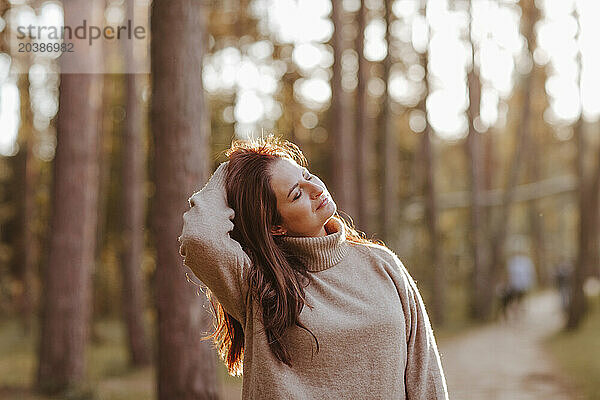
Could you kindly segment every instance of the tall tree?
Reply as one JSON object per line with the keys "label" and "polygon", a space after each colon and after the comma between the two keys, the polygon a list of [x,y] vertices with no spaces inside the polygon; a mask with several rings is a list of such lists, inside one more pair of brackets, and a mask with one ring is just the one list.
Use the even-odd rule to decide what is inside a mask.
{"label": "tall tree", "polygon": [[[590,271],[591,261],[595,259],[591,251],[597,251],[598,244],[594,242],[595,233],[598,229],[599,212],[598,208],[600,193],[600,152],[599,150],[591,174],[586,173],[586,149],[588,145],[586,139],[582,111],[574,129],[574,139],[577,145],[576,162],[579,187],[578,193],[579,211],[579,229],[577,261],[572,276],[571,295],[566,326],[569,330],[576,329],[580,324],[587,311],[586,297],[583,289],[584,283]],[[582,70],[581,50],[578,55],[579,77],[579,86],[581,94]],[[581,25],[579,33],[581,35]]]}
{"label": "tall tree", "polygon": [[[546,285],[550,284],[546,253],[546,232],[541,206],[542,203],[540,199],[534,199],[529,202],[528,211],[533,242],[532,251],[538,277],[541,284]],[[528,173],[530,182],[538,182],[542,177],[542,167],[541,163],[545,148],[545,144],[543,138],[546,132],[544,120],[538,117],[533,119],[530,140],[530,155],[528,159]],[[546,78],[543,68],[538,66],[532,61],[533,86],[532,87],[533,96],[537,99],[545,97],[544,87]],[[534,101],[532,113],[535,117],[543,115],[543,109],[547,106],[547,102]],[[537,8],[532,11],[537,14]],[[533,18],[537,21],[537,15]]]}
{"label": "tall tree", "polygon": [[574,270],[571,277],[571,292],[566,325],[566,329],[573,329],[577,328],[586,311],[586,305],[585,296],[583,290],[583,283],[585,279],[585,269],[587,265],[588,257],[587,247],[589,242],[590,224],[589,216],[585,214],[587,207],[588,192],[584,159],[585,149],[584,126],[583,119],[580,117],[574,128],[574,137],[577,147],[576,166],[579,188],[578,193],[579,213],[578,246],[577,258]]}
{"label": "tall tree", "polygon": [[482,148],[481,137],[475,128],[475,120],[480,114],[481,83],[476,68],[475,45],[472,33],[473,19],[473,0],[470,0],[470,15],[468,39],[471,45],[471,69],[468,73],[467,80],[469,95],[469,106],[467,112],[469,128],[466,143],[467,158],[469,166],[470,184],[470,240],[473,264],[471,280],[470,313],[476,319],[484,319],[490,306],[487,302],[492,298],[485,295],[488,290],[488,280],[487,265],[484,259],[483,224],[482,192],[483,188],[482,163]]}
{"label": "tall tree", "polygon": [[[489,288],[493,288],[498,280],[505,260],[504,253],[506,238],[508,233],[510,216],[515,196],[515,191],[522,165],[524,155],[529,147],[529,139],[531,127],[531,103],[532,73],[530,72],[524,78],[521,86],[522,92],[522,105],[519,109],[519,122],[517,127],[515,144],[511,162],[510,160],[508,175],[496,225],[497,227],[491,238],[491,256],[489,268]],[[534,0],[521,1],[522,12],[521,27],[530,53],[532,56],[535,45],[534,29],[535,25],[535,7]],[[486,293],[488,297],[485,303],[487,316],[491,315],[491,306],[493,302],[494,291],[489,289]]]}
{"label": "tall tree", "polygon": [[37,301],[36,284],[36,274],[37,256],[39,247],[34,229],[35,215],[35,183],[37,172],[37,166],[36,159],[33,153],[33,115],[30,104],[28,74],[25,72],[29,66],[23,58],[21,66],[25,69],[19,76],[18,84],[20,97],[20,110],[21,120],[18,139],[19,147],[18,159],[17,184],[19,188],[18,214],[19,218],[19,232],[13,262],[17,264],[21,287],[18,302],[18,309],[23,324],[24,332],[28,334],[31,328],[31,324]]}
{"label": "tall tree", "polygon": [[356,186],[357,217],[358,225],[362,230],[371,231],[373,227],[369,217],[370,210],[368,206],[371,200],[368,196],[375,191],[371,189],[372,176],[371,159],[372,148],[374,140],[373,129],[368,113],[369,99],[367,87],[370,74],[370,64],[365,55],[365,29],[368,23],[368,11],[364,0],[361,0],[358,12],[358,32],[356,38],[356,49],[358,56],[358,81],[355,108],[355,124],[356,128],[355,133],[355,146],[356,156],[354,166],[356,169]]}
{"label": "tall tree", "polygon": [[356,172],[354,154],[354,149],[352,115],[350,109],[350,98],[344,91],[342,87],[342,56],[346,47],[343,33],[344,25],[344,11],[341,2],[332,1],[332,17],[334,28],[332,43],[334,54],[332,85],[332,99],[330,111],[332,140],[331,144],[332,152],[331,157],[332,191],[336,197],[337,208],[352,216],[357,216],[357,205],[355,193]]}
{"label": "tall tree", "polygon": [[381,199],[380,225],[384,240],[389,243],[393,234],[394,227],[397,223],[397,219],[399,215],[398,204],[398,187],[399,183],[398,176],[399,165],[398,148],[394,126],[393,114],[391,108],[393,100],[390,95],[389,90],[390,74],[393,61],[392,48],[392,24],[393,20],[392,5],[392,0],[384,0],[386,24],[386,33],[387,53],[384,62],[384,80],[386,87],[383,97],[382,104],[382,112],[380,118],[382,130],[381,150],[380,167],[382,174],[381,180],[383,184]]}
{"label": "tall tree", "polygon": [[[137,74],[138,61],[135,57],[134,47],[135,41],[129,39],[124,50],[127,68],[126,83],[126,125],[124,133],[122,151],[122,196],[122,219],[123,228],[121,269],[122,273],[122,301],[129,348],[130,358],[133,365],[143,365],[149,363],[150,359],[148,344],[143,322],[144,308],[144,288],[142,278],[142,263],[144,247],[144,215],[145,205],[143,188],[145,159],[143,137],[145,130],[145,118],[143,106],[141,102],[141,80],[143,76]],[[128,0],[126,4],[128,19],[134,21],[134,0]]]}
{"label": "tall tree", "polygon": [[[422,169],[421,175],[423,180],[422,185],[423,194],[425,205],[425,220],[428,237],[428,244],[429,252],[428,262],[433,273],[432,282],[432,315],[434,323],[438,326],[443,325],[444,321],[444,304],[445,292],[444,271],[441,264],[440,241],[438,222],[437,193],[435,183],[435,157],[433,153],[433,148],[432,137],[434,134],[428,120],[426,103],[430,88],[429,83],[429,71],[428,64],[429,60],[428,43],[419,58],[420,63],[424,71],[424,94],[417,107],[424,114],[426,122],[425,128],[422,134],[421,143],[421,155],[422,159],[420,165]],[[423,6],[423,12],[425,19],[425,23],[428,24],[427,20],[426,3]]]}
{"label": "tall tree", "polygon": [[[600,244],[599,240],[600,230],[600,159],[600,145],[596,151],[596,162],[592,170],[590,180],[590,199],[588,204],[589,208],[589,214],[591,226],[590,241],[588,248],[590,255],[590,266],[587,271],[588,274],[598,276],[600,273],[600,265],[598,262],[600,255]],[[595,266],[596,270],[591,269]]]}
{"label": "tall tree", "polygon": [[[101,100],[101,75],[82,73],[62,73],[59,100],[60,107],[57,118],[57,143],[54,164],[54,177],[51,231],[49,253],[43,281],[45,285],[37,377],[37,387],[46,392],[60,391],[79,384],[85,376],[85,348],[87,340],[91,301],[91,276],[93,269],[96,238],[98,177],[98,110]],[[78,51],[61,60],[63,71],[74,71],[89,72],[100,61],[99,46],[84,46],[77,47]],[[102,15],[98,2],[90,3],[83,0],[66,0],[64,4],[65,26],[76,26],[93,11],[91,23],[96,23]]]}
{"label": "tall tree", "polygon": [[195,0],[155,0],[152,5],[151,22],[153,39],[151,43],[152,93],[151,119],[154,142],[154,153],[156,197],[154,201],[155,210],[152,214],[152,224],[157,253],[156,284],[156,300],[158,311],[158,363],[157,368],[158,398],[162,400],[177,399],[184,400],[217,398],[216,377],[216,355],[209,343],[199,341],[203,333],[209,330],[209,315],[202,307],[203,298],[196,296],[195,288],[186,281],[176,240],[182,229],[182,215],[186,209],[188,198],[208,176],[209,166],[209,131],[206,104],[203,93],[201,66],[206,40],[204,34],[204,9]]}

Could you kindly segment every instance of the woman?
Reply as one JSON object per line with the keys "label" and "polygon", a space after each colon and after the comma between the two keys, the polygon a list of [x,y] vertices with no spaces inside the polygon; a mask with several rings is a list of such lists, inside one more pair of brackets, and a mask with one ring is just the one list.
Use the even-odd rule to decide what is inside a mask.
{"label": "woman", "polygon": [[447,389],[433,333],[420,295],[414,282],[396,255],[387,248],[364,239],[337,214],[335,204],[322,181],[306,169],[304,156],[294,144],[270,137],[262,140],[235,142],[227,152],[229,161],[220,165],[204,188],[190,198],[190,209],[185,213],[180,252],[184,257],[184,262],[209,289],[207,294],[215,310],[217,328],[212,337],[231,374],[243,373],[243,399],[447,399]]}

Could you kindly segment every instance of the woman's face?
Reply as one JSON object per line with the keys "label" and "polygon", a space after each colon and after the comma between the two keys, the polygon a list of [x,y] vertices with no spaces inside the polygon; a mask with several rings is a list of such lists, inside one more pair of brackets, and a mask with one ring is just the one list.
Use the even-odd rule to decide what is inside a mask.
{"label": "woman's face", "polygon": [[271,165],[271,186],[277,198],[277,208],[282,218],[282,225],[273,228],[273,234],[284,234],[290,236],[325,236],[327,233],[324,228],[325,223],[332,217],[336,210],[336,206],[324,184],[317,176],[310,174],[306,168],[302,167],[292,160],[287,158],[279,158]]}

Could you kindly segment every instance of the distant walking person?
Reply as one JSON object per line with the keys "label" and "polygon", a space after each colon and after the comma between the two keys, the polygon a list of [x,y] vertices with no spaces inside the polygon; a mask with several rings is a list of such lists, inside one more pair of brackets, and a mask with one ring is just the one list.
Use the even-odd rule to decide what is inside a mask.
{"label": "distant walking person", "polygon": [[572,269],[571,264],[566,260],[565,260],[559,264],[555,272],[555,277],[557,288],[558,288],[561,300],[561,307],[564,313],[567,313],[570,301],[570,281]]}
{"label": "distant walking person", "polygon": [[533,263],[528,255],[520,248],[508,261],[508,283],[509,289],[514,297],[514,300],[517,306],[518,312],[522,311],[522,303],[525,296],[533,287],[535,283],[535,272]]}
{"label": "distant walking person", "polygon": [[213,338],[217,349],[232,375],[243,373],[242,399],[448,399],[447,388],[436,343],[422,299],[415,283],[397,256],[385,246],[368,241],[338,215],[336,205],[322,181],[305,167],[306,160],[296,145],[270,137],[262,140],[235,142],[227,152],[229,160],[218,168],[204,188],[190,197],[190,209],[185,213],[180,253],[185,257],[184,262],[208,288],[207,294],[215,310],[216,330]]}

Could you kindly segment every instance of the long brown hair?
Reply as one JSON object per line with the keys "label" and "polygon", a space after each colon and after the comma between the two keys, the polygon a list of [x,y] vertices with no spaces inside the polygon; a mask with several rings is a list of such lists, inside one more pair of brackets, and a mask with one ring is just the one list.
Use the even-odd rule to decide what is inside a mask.
{"label": "long brown hair", "polygon": [[[271,227],[281,224],[282,219],[277,210],[277,201],[270,184],[270,165],[279,158],[289,158],[303,166],[307,165],[305,157],[295,144],[272,136],[245,141],[235,140],[226,152],[229,162],[226,172],[225,183],[228,204],[235,211],[234,226],[231,237],[240,243],[252,262],[246,277],[249,289],[248,293],[261,307],[263,324],[270,349],[278,360],[291,367],[291,356],[282,338],[288,329],[295,325],[309,332],[316,343],[318,353],[319,343],[315,335],[297,319],[300,314],[306,302],[304,289],[310,282],[308,271],[302,261],[287,250],[280,237],[271,234]],[[223,309],[221,305],[207,289],[206,293],[213,307],[216,328],[211,337],[221,358],[227,364],[230,375],[238,375],[242,373],[244,346],[244,334],[242,325]],[[335,215],[345,227],[346,239],[354,243],[373,243],[337,213]]]}

